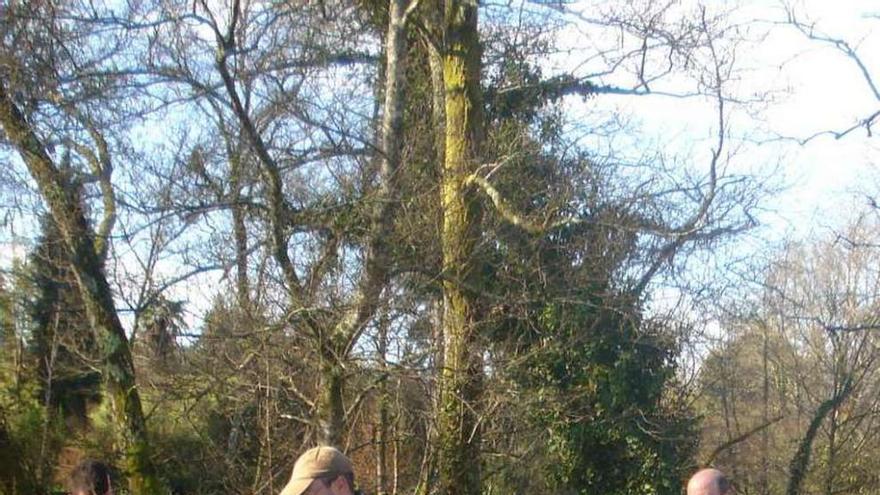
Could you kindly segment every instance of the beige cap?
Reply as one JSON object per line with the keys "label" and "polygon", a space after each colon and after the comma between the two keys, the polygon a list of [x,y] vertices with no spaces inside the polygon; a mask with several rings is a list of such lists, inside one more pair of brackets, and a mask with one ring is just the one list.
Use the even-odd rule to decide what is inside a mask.
{"label": "beige cap", "polygon": [[353,466],[350,460],[340,451],[334,447],[320,446],[308,450],[299,457],[294,465],[291,479],[279,495],[302,495],[315,478],[333,478],[339,475],[353,474]]}

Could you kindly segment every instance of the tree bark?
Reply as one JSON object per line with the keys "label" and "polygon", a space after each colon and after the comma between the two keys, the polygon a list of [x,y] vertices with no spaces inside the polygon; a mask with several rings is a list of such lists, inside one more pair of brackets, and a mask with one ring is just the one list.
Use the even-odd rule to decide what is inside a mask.
{"label": "tree bark", "polygon": [[345,380],[344,370],[338,363],[336,356],[326,356],[321,369],[321,380],[316,414],[319,428],[319,442],[324,445],[337,446],[342,444],[345,422],[345,412],[343,390]]}
{"label": "tree bark", "polygon": [[442,233],[444,316],[444,362],[440,375],[440,398],[438,424],[438,493],[445,495],[478,495],[481,490],[479,404],[482,392],[482,356],[478,340],[476,296],[472,291],[479,281],[474,255],[479,236],[480,208],[465,180],[476,170],[482,138],[483,117],[480,83],[481,57],[477,25],[477,3],[472,0],[449,0],[445,7],[445,47],[443,65],[446,123],[445,157],[442,176],[441,199],[443,214]]}
{"label": "tree bark", "polygon": [[377,423],[376,428],[377,460],[376,469],[376,495],[387,495],[388,489],[388,462],[389,424],[390,420],[389,407],[388,376],[388,363],[387,359],[388,343],[388,323],[387,318],[380,318],[378,325],[378,364],[379,372],[382,376],[379,386]]}
{"label": "tree bark", "polygon": [[95,235],[82,211],[79,198],[46,151],[45,147],[8,94],[4,83],[0,80],[0,120],[8,138],[20,153],[62,235],[66,247],[71,253],[72,267],[91,325],[102,338],[101,346],[104,357],[102,373],[114,418],[121,430],[124,454],[125,470],[128,474],[130,490],[134,493],[150,495],[162,492],[162,486],[156,476],[150,453],[146,424],[135,379],[135,371],[128,341],[114,305],[112,293],[104,273],[101,255],[95,250]]}
{"label": "tree bark", "polygon": [[[767,324],[762,324],[762,370],[763,374],[762,393],[762,418],[764,425],[769,422],[770,385],[769,370],[769,352],[768,331]],[[761,464],[760,491],[761,495],[769,495],[769,482],[770,478],[769,455],[769,430],[765,429],[761,433]]]}
{"label": "tree bark", "polygon": [[241,152],[242,148],[240,141],[238,146],[230,155],[230,185],[233,203],[232,209],[233,233],[235,244],[236,274],[236,284],[238,306],[246,312],[250,312],[250,286],[248,272],[248,243],[245,208],[240,204],[241,198],[243,169]]}

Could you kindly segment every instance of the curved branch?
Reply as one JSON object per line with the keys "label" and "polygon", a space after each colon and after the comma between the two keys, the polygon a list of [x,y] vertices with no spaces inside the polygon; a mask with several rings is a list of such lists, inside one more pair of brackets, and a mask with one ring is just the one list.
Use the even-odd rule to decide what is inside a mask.
{"label": "curved branch", "polygon": [[97,149],[97,156],[93,150],[82,144],[72,140],[67,140],[67,144],[79,154],[85,158],[90,167],[92,176],[97,180],[102,196],[103,216],[96,230],[94,242],[96,252],[102,260],[106,258],[109,247],[109,241],[116,219],[116,196],[111,179],[113,170],[109,146],[103,135],[88,118],[76,112],[75,117],[85,126]]}
{"label": "curved branch", "polygon": [[516,212],[506,201],[498,190],[486,179],[475,174],[471,174],[464,179],[464,186],[477,185],[487,195],[492,202],[497,212],[509,223],[531,234],[537,235],[543,233],[548,230],[547,226],[532,222]]}
{"label": "curved branch", "polygon": [[732,447],[747,440],[752,436],[760,432],[785,418],[785,415],[780,415],[740,435],[721,444],[713,450],[702,464],[702,466],[711,466],[718,455]]}

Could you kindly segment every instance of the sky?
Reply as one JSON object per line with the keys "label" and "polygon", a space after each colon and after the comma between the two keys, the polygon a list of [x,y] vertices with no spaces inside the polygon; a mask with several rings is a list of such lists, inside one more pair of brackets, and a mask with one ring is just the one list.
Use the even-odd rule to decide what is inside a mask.
{"label": "sky", "polygon": [[[880,104],[854,61],[828,45],[810,40],[792,27],[777,24],[786,18],[779,2],[768,0],[746,0],[735,2],[716,0],[703,3],[711,9],[724,9],[733,21],[742,24],[744,40],[735,47],[735,76],[726,90],[737,98],[752,98],[760,94],[760,102],[728,107],[730,146],[738,151],[730,163],[731,171],[760,175],[781,190],[766,198],[758,217],[762,239],[771,241],[792,237],[807,238],[844,221],[855,210],[865,207],[866,201],[858,192],[880,193],[880,136],[869,138],[861,128],[838,140],[823,135],[803,144],[778,137],[801,139],[826,129],[843,129],[879,108]],[[608,95],[585,102],[573,100],[571,110],[576,117],[578,111],[602,112],[610,116],[626,115],[639,130],[630,145],[636,154],[641,142],[650,142],[699,169],[714,143],[716,120],[713,101],[702,97],[679,98],[656,95],[642,96]],[[816,29],[832,37],[845,38],[861,58],[868,71],[880,80],[880,16],[880,3],[873,1],[851,1],[806,0],[792,3],[801,20],[815,24]],[[622,42],[613,34],[573,21],[566,40],[574,49],[557,64],[564,69],[574,67],[584,75],[593,68],[578,57],[578,48],[587,53],[599,46],[612,47]],[[177,289],[181,297],[191,298],[191,309],[208,306],[212,295],[204,291],[192,291],[192,285]],[[683,78],[670,78],[654,86],[654,91],[684,92],[691,88],[693,82]],[[13,256],[23,256],[23,246],[7,242],[0,247],[0,266],[8,266]],[[632,83],[623,76],[613,75],[596,79],[604,84],[625,86]],[[605,8],[609,2],[584,0],[581,10],[585,15],[597,8]],[[683,10],[693,9],[695,2],[684,0],[676,4]],[[3,225],[3,242],[11,238],[12,225]],[[215,285],[194,279],[195,286]]]}
{"label": "sky", "polygon": [[[726,105],[728,139],[726,148],[737,152],[729,161],[727,172],[757,175],[770,188],[755,216],[760,226],[723,249],[690,264],[688,277],[697,280],[718,279],[729,259],[758,260],[785,241],[824,238],[869,206],[865,194],[880,196],[880,135],[869,137],[864,129],[855,130],[839,140],[827,135],[800,142],[821,131],[845,129],[880,109],[880,102],[856,62],[829,44],[811,40],[805,34],[784,23],[787,17],[781,1],[769,0],[716,1],[700,2],[711,10],[724,9],[732,22],[742,26],[736,46],[721,43],[720,49],[734,55],[734,72],[724,91],[731,97],[755,102]],[[679,98],[654,94],[646,96],[603,95],[585,102],[572,100],[576,116],[579,110],[587,121],[598,113],[617,118],[623,114],[634,127],[633,139],[624,143],[637,155],[646,142],[704,174],[708,169],[707,153],[716,143],[717,124],[716,101],[702,97]],[[788,3],[802,22],[814,26],[815,32],[846,40],[880,85],[880,1],[806,0]],[[710,299],[705,308],[674,286],[662,283],[655,285],[648,309],[658,315],[674,308],[684,308],[693,323],[704,327],[693,342],[693,353],[684,353],[685,369],[695,370],[704,355],[724,335]],[[559,71],[581,70],[580,75],[601,71],[606,59],[584,63],[578,48],[592,54],[598,49],[624,51],[638,48],[639,40],[621,40],[619,32],[602,32],[594,25],[571,25],[564,41],[569,49],[556,63]],[[670,77],[652,84],[653,92],[688,93],[695,87],[692,79]],[[596,78],[599,83],[632,88],[635,80],[624,71]],[[584,0],[575,7],[586,17],[593,17],[609,4],[600,0]],[[679,0],[674,8],[695,11],[695,1]],[[746,282],[735,290],[748,290]]]}
{"label": "sky", "polygon": [[[731,150],[736,147],[738,155],[731,160],[733,170],[765,176],[783,189],[768,198],[767,210],[758,215],[767,235],[808,237],[824,226],[843,221],[853,208],[867,204],[860,192],[880,192],[880,136],[870,138],[862,128],[840,139],[822,135],[802,144],[796,142],[821,131],[844,129],[880,108],[880,98],[875,96],[856,62],[828,44],[811,40],[794,28],[780,23],[787,18],[781,2],[765,0],[736,2],[702,2],[710,8],[725,9],[733,22],[744,26],[735,53],[735,71],[726,92],[742,100],[762,94],[759,102],[727,106]],[[681,98],[653,96],[605,96],[589,105],[605,107],[610,114],[627,114],[640,125],[640,137],[663,143],[664,150],[698,157],[713,144],[717,126],[714,102],[705,98]],[[811,0],[790,3],[798,18],[829,37],[845,39],[880,85],[880,3],[873,1],[843,1]],[[670,78],[655,85],[653,91],[685,92],[694,85],[691,81]],[[572,45],[603,45],[602,35],[586,40],[582,30],[575,28]],[[605,84],[631,84],[631,79],[606,77]],[[694,2],[681,1],[681,9],[693,8]],[[583,11],[588,12],[596,5],[586,1]]]}
{"label": "sky", "polygon": [[[803,138],[825,130],[844,129],[880,108],[880,98],[875,96],[855,61],[828,44],[810,40],[793,28],[775,29],[755,53],[758,66],[769,67],[749,84],[755,86],[776,83],[789,88],[789,95],[781,97],[779,103],[768,107],[763,116],[766,128],[782,136]],[[816,219],[820,225],[823,219],[849,204],[845,197],[861,192],[871,192],[872,169],[880,163],[880,139],[868,137],[865,129],[859,129],[840,139],[829,136],[818,137],[805,144],[773,142],[762,145],[783,158],[783,171],[790,188],[780,196],[778,217],[767,221],[784,222],[800,233]],[[871,13],[880,15],[880,6],[876,2],[840,1],[799,1],[795,8],[805,18],[816,21],[816,28],[831,37],[847,40],[872,75],[880,76],[880,18],[866,17]],[[753,7],[756,17],[775,19],[783,15],[778,9],[765,7],[760,1]]]}

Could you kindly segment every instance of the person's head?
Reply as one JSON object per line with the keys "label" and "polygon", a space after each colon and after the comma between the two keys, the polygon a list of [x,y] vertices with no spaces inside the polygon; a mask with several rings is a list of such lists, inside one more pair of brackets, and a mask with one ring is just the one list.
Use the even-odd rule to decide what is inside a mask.
{"label": "person's head", "polygon": [[709,469],[703,469],[694,474],[690,479],[687,486],[687,495],[733,495],[733,488],[729,479],[720,470],[708,468]]}
{"label": "person's head", "polygon": [[70,477],[70,490],[72,495],[111,495],[114,493],[111,481],[111,469],[105,464],[96,460],[86,459],[79,463],[72,471]]}
{"label": "person's head", "polygon": [[354,495],[354,476],[352,463],[343,453],[332,447],[322,446],[310,449],[301,455],[295,463],[290,480],[282,491],[280,495]]}

